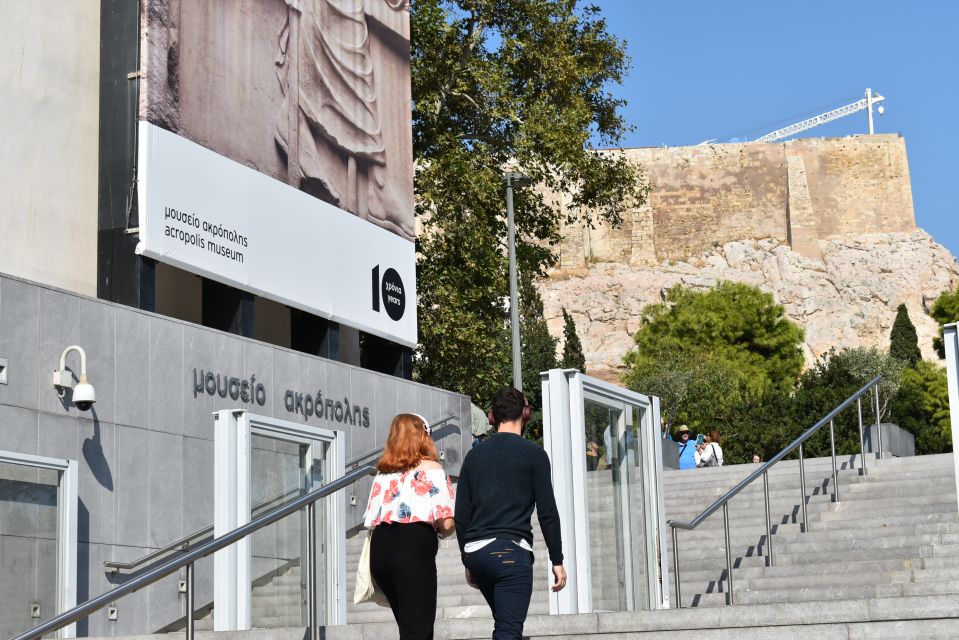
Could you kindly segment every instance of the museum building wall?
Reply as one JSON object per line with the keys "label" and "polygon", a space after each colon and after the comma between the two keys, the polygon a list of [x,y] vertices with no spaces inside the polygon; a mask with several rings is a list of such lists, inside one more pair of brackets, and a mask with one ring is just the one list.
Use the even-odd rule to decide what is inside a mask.
{"label": "museum building wall", "polygon": [[[399,412],[416,411],[432,421],[455,415],[450,425],[433,434],[447,470],[455,476],[471,440],[468,425],[470,406],[468,397],[409,381],[13,277],[0,275],[0,359],[6,361],[6,384],[0,384],[0,450],[79,461],[78,574],[78,603],[102,593],[125,578],[102,567],[105,560],[132,560],[213,522],[214,412],[223,409],[242,409],[261,415],[344,432],[346,461],[384,445],[392,416]],[[117,602],[118,620],[109,622],[103,610],[78,625],[78,635],[113,636],[157,631],[185,614],[184,595],[178,591],[176,574]],[[63,350],[74,343],[86,349],[88,374],[98,398],[91,411],[82,412],[59,399],[51,375]],[[50,596],[51,566],[41,567],[37,582],[26,588],[12,567],[0,567],[0,616],[28,611],[31,603]],[[298,401],[290,411],[289,393],[331,399],[368,409],[368,425],[306,415]],[[264,384],[263,402],[236,400],[196,389],[208,373]],[[355,507],[346,501],[346,527],[360,525],[371,478],[354,485]],[[198,608],[211,601],[212,557],[198,563]],[[71,354],[66,365],[75,372],[79,361]],[[42,601],[45,619],[54,605]],[[4,555],[5,565],[17,559]]]}

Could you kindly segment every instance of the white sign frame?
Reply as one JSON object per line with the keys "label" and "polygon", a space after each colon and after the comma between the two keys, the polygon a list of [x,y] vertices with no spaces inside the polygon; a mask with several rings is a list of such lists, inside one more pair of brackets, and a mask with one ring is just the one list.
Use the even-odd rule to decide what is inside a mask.
{"label": "white sign frame", "polygon": [[148,122],[140,120],[137,175],[139,226],[136,253],[412,348],[417,347],[415,244],[370,222]]}

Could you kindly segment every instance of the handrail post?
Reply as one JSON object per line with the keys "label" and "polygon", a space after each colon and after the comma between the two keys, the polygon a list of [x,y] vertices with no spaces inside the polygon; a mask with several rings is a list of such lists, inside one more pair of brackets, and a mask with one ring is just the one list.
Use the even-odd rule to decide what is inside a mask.
{"label": "handrail post", "polygon": [[727,572],[726,588],[727,590],[727,605],[734,605],[732,566],[731,542],[729,522],[728,501],[723,504],[726,554]]}
{"label": "handrail post", "polygon": [[857,399],[857,410],[861,458],[861,465],[862,475],[864,476],[868,474],[866,462],[866,455],[864,443],[864,438],[862,414],[862,408],[861,395]]}
{"label": "handrail post", "polygon": [[195,626],[195,601],[194,578],[194,563],[190,562],[186,567],[186,606],[187,610],[186,621],[186,640],[194,640]]}
{"label": "handrail post", "polygon": [[674,525],[672,528],[672,538],[674,574],[675,589],[677,608],[683,608],[681,589],[679,562],[678,539],[677,529]]}
{"label": "handrail post", "polygon": [[877,436],[879,451],[879,459],[883,461],[884,457],[882,443],[881,423],[880,414],[879,387],[877,383],[872,390],[874,390],[875,410],[877,432]]}
{"label": "handrail post", "polygon": [[763,472],[765,508],[766,530],[767,533],[765,554],[767,559],[767,566],[773,566],[773,554],[771,534],[770,500],[769,493],[768,470]]}
{"label": "handrail post", "polygon": [[800,473],[801,495],[802,528],[803,533],[808,531],[808,525],[805,490],[806,485],[805,481],[804,464],[804,447],[802,443],[799,446],[799,467]]}
{"label": "handrail post", "polygon": [[833,498],[836,503],[840,502],[839,486],[837,465],[836,462],[836,454],[834,428],[834,420],[830,420],[830,431],[831,453],[832,466],[833,486]]}
{"label": "handrail post", "polygon": [[316,599],[316,560],[315,527],[315,501],[307,504],[307,534],[308,538],[307,545],[307,599],[308,622],[311,640],[319,640],[319,631],[317,618]]}

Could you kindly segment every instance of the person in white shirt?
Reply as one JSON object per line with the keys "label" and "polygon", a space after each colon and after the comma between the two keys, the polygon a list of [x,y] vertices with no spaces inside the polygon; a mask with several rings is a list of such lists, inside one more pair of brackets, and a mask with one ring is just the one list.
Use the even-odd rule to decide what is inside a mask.
{"label": "person in white shirt", "polygon": [[720,434],[716,429],[712,429],[708,433],[703,443],[697,447],[695,458],[697,467],[702,467],[723,466],[723,453],[720,444]]}

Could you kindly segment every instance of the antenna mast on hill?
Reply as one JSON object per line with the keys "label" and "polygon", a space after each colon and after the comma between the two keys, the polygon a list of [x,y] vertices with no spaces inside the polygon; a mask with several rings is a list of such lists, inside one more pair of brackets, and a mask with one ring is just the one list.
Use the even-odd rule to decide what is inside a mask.
{"label": "antenna mast on hill", "polygon": [[[777,130],[756,139],[757,142],[773,142],[860,111],[867,110],[869,135],[874,133],[874,127],[872,107],[883,101],[884,97],[877,93],[873,93],[871,89],[867,88],[863,99]],[[880,104],[877,109],[880,116],[884,111],[884,107]]]}

